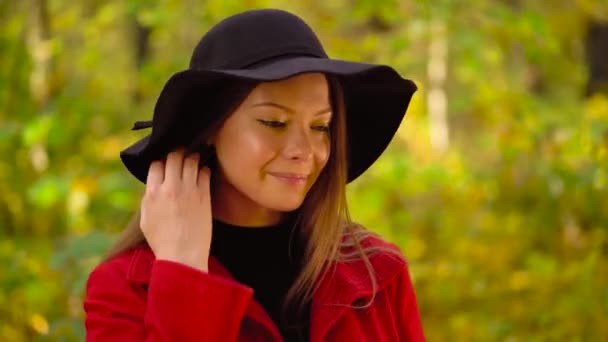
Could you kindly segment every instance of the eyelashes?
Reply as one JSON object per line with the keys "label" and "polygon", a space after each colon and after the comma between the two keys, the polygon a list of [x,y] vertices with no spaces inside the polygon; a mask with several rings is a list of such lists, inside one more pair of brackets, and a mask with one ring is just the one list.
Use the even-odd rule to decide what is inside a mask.
{"label": "eyelashes", "polygon": [[258,120],[257,121],[266,126],[273,128],[282,128],[286,126],[286,123],[278,121],[264,120],[260,120],[262,119]]}
{"label": "eyelashes", "polygon": [[[257,121],[263,125],[269,127],[269,128],[280,129],[285,128],[287,124],[284,122],[272,120],[264,120],[258,119]],[[311,127],[315,130],[324,133],[329,133],[330,129],[331,128],[327,125],[319,125]]]}

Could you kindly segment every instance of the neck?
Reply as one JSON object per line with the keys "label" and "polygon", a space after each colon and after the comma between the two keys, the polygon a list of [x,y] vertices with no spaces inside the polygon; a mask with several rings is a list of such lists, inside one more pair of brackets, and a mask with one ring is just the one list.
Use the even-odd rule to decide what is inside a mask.
{"label": "neck", "polygon": [[285,218],[285,213],[278,211],[269,209],[261,206],[224,181],[219,180],[219,177],[213,181],[211,196],[213,218],[233,225],[251,228],[269,226],[278,224]]}

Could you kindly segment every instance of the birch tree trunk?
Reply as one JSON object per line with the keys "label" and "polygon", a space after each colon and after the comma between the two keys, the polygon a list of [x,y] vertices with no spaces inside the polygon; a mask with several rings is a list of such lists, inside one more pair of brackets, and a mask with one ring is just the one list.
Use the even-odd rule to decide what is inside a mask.
{"label": "birch tree trunk", "polygon": [[427,95],[427,100],[429,115],[429,124],[431,144],[434,150],[440,153],[445,152],[449,145],[449,126],[447,116],[447,108],[448,102],[445,87],[447,74],[448,42],[446,28],[442,20],[436,18],[431,20],[430,25],[430,38],[428,54],[429,56],[427,68],[427,73],[429,89]]}
{"label": "birch tree trunk", "polygon": [[32,60],[32,67],[30,77],[30,90],[34,101],[41,106],[46,105],[48,101],[50,88],[49,81],[51,69],[51,54],[50,37],[51,39],[49,16],[46,0],[31,0],[30,24],[30,28],[28,32],[28,47]]}
{"label": "birch tree trunk", "polygon": [[[44,108],[48,103],[50,96],[50,79],[52,63],[50,21],[47,4],[47,0],[31,0],[30,23],[28,32],[27,43],[32,62],[32,67],[29,80],[32,99],[40,108]],[[34,170],[40,173],[48,168],[49,158],[44,141],[38,141],[31,146],[28,152],[30,161]]]}

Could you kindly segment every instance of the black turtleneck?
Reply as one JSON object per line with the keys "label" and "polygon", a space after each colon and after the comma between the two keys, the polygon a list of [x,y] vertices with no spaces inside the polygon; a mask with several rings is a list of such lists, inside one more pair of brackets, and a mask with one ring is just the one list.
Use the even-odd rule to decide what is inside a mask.
{"label": "black turtleneck", "polygon": [[[285,341],[308,341],[308,322],[303,322],[299,320],[300,329],[293,328],[294,322],[286,322],[282,319],[281,306],[284,297],[300,271],[301,263],[302,248],[298,242],[297,230],[294,226],[294,216],[292,215],[278,225],[259,227],[243,227],[234,225],[215,219],[213,221],[213,228],[211,248],[211,255],[217,258],[239,282],[251,287],[254,291],[254,297],[264,308],[278,327]],[[308,308],[304,317],[308,320]]]}

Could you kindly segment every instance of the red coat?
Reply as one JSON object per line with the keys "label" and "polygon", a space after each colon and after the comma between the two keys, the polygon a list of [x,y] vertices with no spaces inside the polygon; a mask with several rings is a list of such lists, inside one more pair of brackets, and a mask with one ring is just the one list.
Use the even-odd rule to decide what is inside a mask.
{"label": "red coat", "polygon": [[[209,258],[209,274],[178,263],[156,259],[149,247],[143,245],[122,253],[96,267],[89,277],[85,302],[87,341],[281,341],[278,329],[263,308],[252,296],[252,289],[236,281],[216,258]],[[339,263],[333,276],[324,276],[318,290],[314,295],[311,307],[310,341],[424,341],[423,333],[413,287],[404,259],[385,252],[372,255],[371,260],[377,274],[379,290],[372,306],[367,309],[357,309],[330,304],[365,304],[372,292],[367,271],[362,261]],[[395,248],[391,244],[375,238],[367,238],[366,244]]]}

